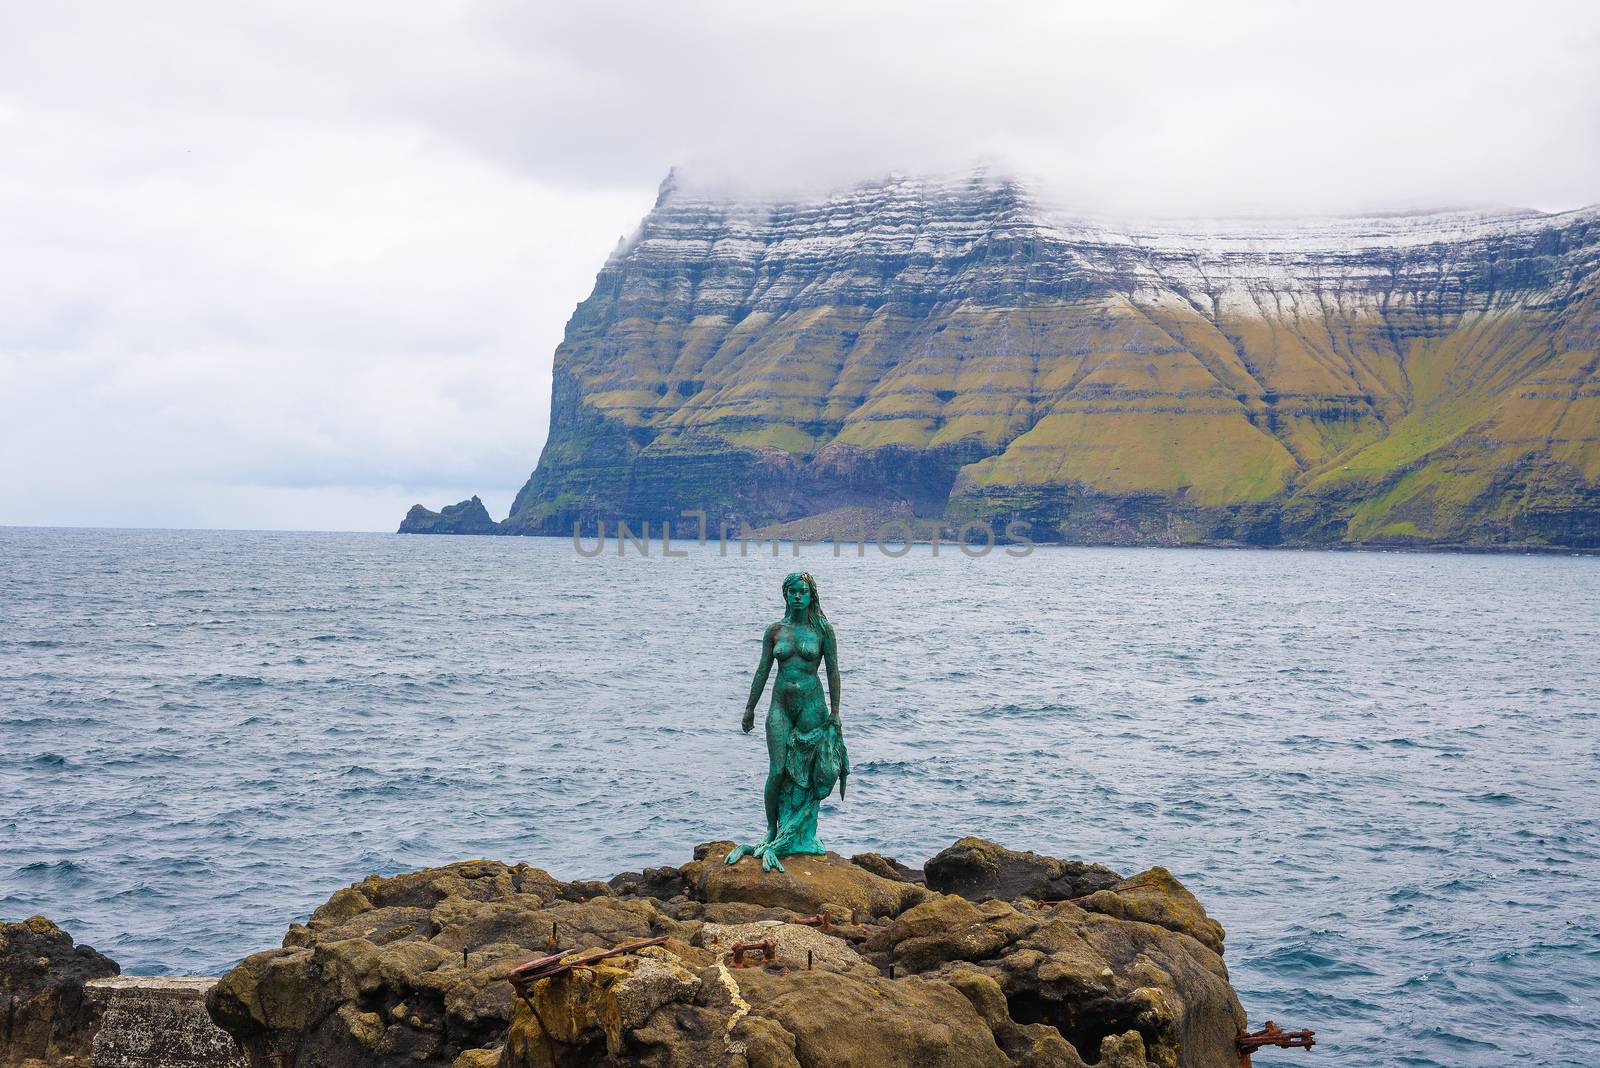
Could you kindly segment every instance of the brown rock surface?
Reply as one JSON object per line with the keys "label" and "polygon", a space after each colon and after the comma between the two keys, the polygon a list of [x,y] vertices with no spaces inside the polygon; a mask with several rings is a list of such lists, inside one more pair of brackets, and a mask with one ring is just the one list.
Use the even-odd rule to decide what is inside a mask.
{"label": "brown rock surface", "polygon": [[1191,935],[1219,955],[1223,952],[1224,930],[1221,924],[1208,916],[1200,902],[1164,868],[1157,867],[1120,882],[1110,889],[1097,891],[1080,902],[1083,908],[1121,918],[1149,923]]}
{"label": "brown rock surface", "polygon": [[[1031,899],[978,901],[931,890],[837,856],[786,858],[787,873],[761,873],[758,863],[722,864],[727,843],[710,843],[688,864],[600,883],[564,883],[535,868],[474,861],[387,879],[368,879],[336,893],[278,949],[250,956],[220,982],[208,999],[212,1016],[238,1039],[255,1066],[497,1068],[700,1068],[833,1068],[837,1066],[1018,1066],[1022,1068],[1235,1068],[1234,1033],[1245,1020],[1220,957],[1220,930],[1176,880],[1158,869],[1105,888],[1105,900],[1041,908]],[[553,924],[558,948],[572,953],[664,934],[668,942],[535,981],[519,1000],[505,977],[515,964],[548,954]],[[1073,878],[1067,863],[964,838],[960,853]],[[779,946],[776,963],[732,968],[730,943],[764,938]],[[827,932],[792,922],[822,909],[839,925]]]}
{"label": "brown rock surface", "polygon": [[691,937],[699,925],[679,923],[649,901],[613,896],[604,884],[562,883],[537,868],[472,861],[386,879],[371,878],[334,894],[304,925],[291,927],[283,948],[252,955],[220,980],[207,1002],[218,1024],[235,1035],[256,1064],[269,1064],[275,1055],[291,1063],[378,1065],[404,1060],[421,1064],[452,1065],[464,1053],[500,1044],[513,1009],[513,993],[504,976],[512,966],[552,950],[590,949],[665,934]]}
{"label": "brown rock surface", "polygon": [[742,994],[750,1002],[752,1014],[772,1021],[795,1038],[795,1061],[805,1068],[853,1068],[865,1064],[888,1068],[1004,1068],[1011,1063],[996,1044],[991,1031],[961,992],[949,983],[918,977],[890,980],[879,977],[864,980],[814,970],[780,977],[760,972],[738,978]]}
{"label": "brown rock surface", "polygon": [[764,872],[759,861],[749,856],[730,866],[722,861],[733,843],[714,843],[704,859],[692,862],[683,869],[693,882],[692,894],[704,902],[737,901],[785,909],[802,914],[813,914],[827,907],[846,916],[853,910],[868,917],[892,917],[926,897],[923,889],[915,884],[884,877],[832,853],[821,856],[792,856],[784,859],[785,872]]}

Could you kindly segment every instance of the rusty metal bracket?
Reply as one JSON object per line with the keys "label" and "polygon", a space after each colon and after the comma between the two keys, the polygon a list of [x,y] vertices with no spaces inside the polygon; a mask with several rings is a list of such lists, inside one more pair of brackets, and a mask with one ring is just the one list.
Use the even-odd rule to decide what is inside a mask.
{"label": "rusty metal bracket", "polygon": [[1309,1029],[1286,1031],[1278,1027],[1274,1021],[1268,1020],[1261,1030],[1253,1032],[1239,1031],[1235,1042],[1239,1051],[1241,1068],[1251,1068],[1251,1053],[1264,1047],[1295,1048],[1311,1049],[1315,1044],[1314,1031]]}
{"label": "rusty metal bracket", "polygon": [[[735,968],[742,968],[751,966],[755,963],[771,962],[776,960],[776,945],[770,938],[755,942],[737,942],[731,947],[732,963]],[[756,962],[746,962],[746,953],[758,953],[759,957]]]}
{"label": "rusty metal bracket", "polygon": [[[814,915],[798,918],[789,922],[801,925],[814,926],[824,933],[830,932],[834,927],[842,926],[839,920],[834,919],[825,909]],[[860,913],[852,908],[848,922],[850,926],[859,927],[861,924]]]}
{"label": "rusty metal bracket", "polygon": [[626,944],[607,950],[597,950],[581,954],[565,954],[557,953],[529,961],[514,968],[507,975],[507,979],[520,994],[536,980],[564,974],[575,968],[589,965],[610,957],[634,952],[640,949],[665,943],[668,936],[661,936]]}

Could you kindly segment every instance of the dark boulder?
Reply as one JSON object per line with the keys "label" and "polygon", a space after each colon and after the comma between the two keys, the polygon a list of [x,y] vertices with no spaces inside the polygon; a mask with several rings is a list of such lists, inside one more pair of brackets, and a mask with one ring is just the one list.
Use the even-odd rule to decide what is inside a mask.
{"label": "dark boulder", "polygon": [[613,877],[607,884],[613,893],[626,896],[655,898],[664,901],[683,896],[689,891],[689,880],[680,869],[669,866],[645,868],[643,872],[626,872]]}
{"label": "dark boulder", "polygon": [[930,889],[956,894],[974,901],[1001,899],[1065,900],[1083,897],[1119,884],[1121,876],[1102,865],[1059,859],[1031,852],[1014,851],[981,838],[968,836],[961,839],[929,860],[925,866],[927,884]]}
{"label": "dark boulder", "polygon": [[922,870],[911,868],[899,862],[896,858],[873,852],[851,855],[851,862],[881,877],[906,882],[925,883],[925,876]]}
{"label": "dark boulder", "polygon": [[120,974],[118,964],[86,945],[75,945],[70,935],[44,917],[36,916],[19,923],[0,923],[0,1068],[19,1068],[30,1063],[71,1068],[89,1065],[90,1044],[98,1021],[99,1009],[85,994],[86,981]]}

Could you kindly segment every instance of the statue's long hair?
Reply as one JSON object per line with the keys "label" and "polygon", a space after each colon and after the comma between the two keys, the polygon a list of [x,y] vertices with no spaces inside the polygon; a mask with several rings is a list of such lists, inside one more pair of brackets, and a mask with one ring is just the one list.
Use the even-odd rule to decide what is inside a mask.
{"label": "statue's long hair", "polygon": [[803,621],[817,631],[819,636],[832,632],[832,628],[820,604],[820,598],[815,580],[809,572],[798,572],[787,575],[782,585],[785,596],[793,586],[804,585],[810,593],[810,602]]}

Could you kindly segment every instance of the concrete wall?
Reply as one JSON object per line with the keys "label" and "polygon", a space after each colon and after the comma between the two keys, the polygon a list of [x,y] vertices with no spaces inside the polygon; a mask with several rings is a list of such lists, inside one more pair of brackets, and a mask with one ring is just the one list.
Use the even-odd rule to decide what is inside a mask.
{"label": "concrete wall", "polygon": [[91,980],[85,984],[85,994],[101,1010],[101,1020],[92,1042],[90,1068],[246,1068],[246,1061],[232,1038],[213,1024],[205,1008],[204,997],[217,980],[213,977],[118,976]]}

